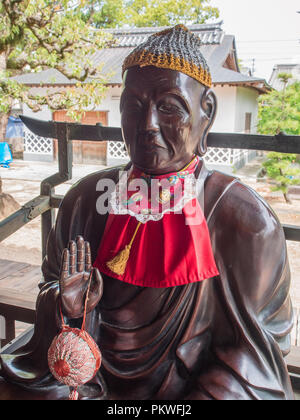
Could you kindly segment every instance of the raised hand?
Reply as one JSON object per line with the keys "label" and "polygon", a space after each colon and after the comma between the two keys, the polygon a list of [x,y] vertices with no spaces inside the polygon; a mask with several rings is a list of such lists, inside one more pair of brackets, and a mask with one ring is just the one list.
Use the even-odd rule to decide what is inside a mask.
{"label": "raised hand", "polygon": [[87,304],[87,313],[91,312],[99,302],[102,296],[103,290],[103,281],[100,273],[98,269],[92,267],[90,244],[84,240],[81,236],[77,236],[76,241],[70,241],[68,246],[69,247],[63,250],[59,283],[60,289],[61,304],[63,313],[70,318],[78,318],[83,317],[85,300],[89,282],[90,275],[91,273],[91,282]]}

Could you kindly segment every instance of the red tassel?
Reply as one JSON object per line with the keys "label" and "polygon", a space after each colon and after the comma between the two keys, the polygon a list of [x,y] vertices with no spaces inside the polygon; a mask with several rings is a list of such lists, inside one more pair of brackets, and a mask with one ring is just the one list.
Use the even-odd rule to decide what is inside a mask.
{"label": "red tassel", "polygon": [[69,396],[69,400],[78,400],[79,396],[77,389],[76,388],[72,390]]}

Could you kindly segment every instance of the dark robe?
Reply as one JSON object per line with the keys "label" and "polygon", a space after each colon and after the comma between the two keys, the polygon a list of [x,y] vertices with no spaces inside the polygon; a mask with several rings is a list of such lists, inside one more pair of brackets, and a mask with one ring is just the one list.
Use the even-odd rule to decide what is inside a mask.
{"label": "dark robe", "polygon": [[[89,331],[98,343],[103,356],[103,362],[97,377],[93,382],[98,384],[100,399],[152,400],[205,399],[229,400],[293,399],[293,393],[283,356],[289,352],[292,323],[292,310],[289,296],[290,274],[284,234],[278,219],[259,195],[236,179],[218,172],[205,170],[204,207],[216,262],[220,275],[200,282],[172,288],[158,289],[135,286],[104,276],[104,295],[96,308],[89,316]],[[7,380],[34,389],[41,386],[47,389],[53,381],[48,369],[47,352],[53,338],[59,331],[58,303],[59,289],[58,283],[62,251],[79,234],[90,243],[94,262],[108,216],[96,212],[96,203],[101,193],[95,189],[99,179],[108,178],[117,181],[119,168],[112,168],[90,175],[73,186],[65,197],[59,210],[56,223],[49,237],[47,255],[42,266],[44,278],[37,302],[37,316],[34,335],[27,345],[11,355],[2,355],[0,373]],[[70,326],[80,326],[81,320],[69,320]]]}

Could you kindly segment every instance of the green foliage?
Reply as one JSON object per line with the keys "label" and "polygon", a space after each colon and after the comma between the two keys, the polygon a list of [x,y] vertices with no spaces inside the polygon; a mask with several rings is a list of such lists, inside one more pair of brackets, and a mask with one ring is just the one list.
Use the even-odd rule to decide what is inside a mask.
{"label": "green foliage", "polygon": [[86,6],[82,12],[82,16],[84,20],[88,20],[92,21],[95,26],[99,28],[112,28],[119,27],[123,26],[126,19],[126,15],[124,5],[124,0],[89,0],[86,5]]}
{"label": "green foliage", "polygon": [[[39,110],[42,105],[47,104],[51,110],[68,109],[70,114],[77,115],[85,109],[97,105],[104,96],[104,84],[110,75],[100,75],[101,66],[95,67],[92,60],[92,55],[97,51],[111,44],[112,40],[110,35],[95,27],[92,22],[83,18],[83,11],[87,4],[86,0],[75,1],[71,0],[1,0],[0,7],[0,116],[10,112],[14,100],[18,100],[26,104],[35,111]],[[42,70],[46,68],[52,68],[58,70],[68,78],[77,81],[77,92],[73,89],[49,90],[44,97],[37,95],[16,82],[11,76],[22,73]]]}
{"label": "green foliage", "polygon": [[[259,116],[258,129],[259,133],[269,135],[275,135],[282,132],[292,135],[300,135],[300,82],[298,82],[288,85],[291,75],[283,73],[277,77],[283,82],[284,87],[282,91],[273,91],[260,97],[259,102]],[[289,202],[287,195],[289,186],[300,184],[300,168],[297,155],[291,154],[273,153],[268,153],[266,162],[263,163],[263,166],[266,170],[269,177],[275,181],[276,186],[271,189],[274,191],[282,191],[287,201]]]}
{"label": "green foliage", "polygon": [[[262,134],[269,134],[273,135],[278,134],[281,132],[292,135],[300,135],[300,82],[296,82],[286,87],[281,91],[273,91],[265,95],[260,96],[259,101],[259,114],[258,131]],[[285,76],[282,73],[280,78],[282,81],[286,80]],[[286,86],[288,82],[284,82]]]}
{"label": "green foliage", "polygon": [[210,0],[112,0],[90,0],[86,6],[84,12],[86,20],[91,18],[97,27],[106,27],[106,28],[127,26],[131,27],[164,26],[174,25],[179,23],[184,24],[199,24],[207,22],[208,19],[219,17],[219,10],[210,5]]}
{"label": "green foliage", "polygon": [[13,80],[9,78],[9,73],[2,71],[0,74],[0,115],[9,113],[11,108],[12,103],[14,100],[18,100],[22,98],[26,91],[22,86]]}
{"label": "green foliage", "polygon": [[263,163],[263,167],[267,170],[267,175],[271,178],[276,181],[276,186],[272,187],[272,191],[281,191],[285,194],[289,193],[288,192],[288,187],[294,185],[298,185],[300,182],[300,170],[299,166],[296,162],[297,156],[296,154],[285,154],[273,152],[267,155],[267,160]]}

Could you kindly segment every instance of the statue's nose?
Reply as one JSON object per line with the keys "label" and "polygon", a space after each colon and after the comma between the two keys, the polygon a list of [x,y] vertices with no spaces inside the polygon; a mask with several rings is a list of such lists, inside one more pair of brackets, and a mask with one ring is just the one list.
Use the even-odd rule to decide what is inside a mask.
{"label": "statue's nose", "polygon": [[147,108],[145,114],[144,130],[148,132],[158,132],[159,130],[159,124],[157,111],[156,106],[154,103],[150,103]]}

